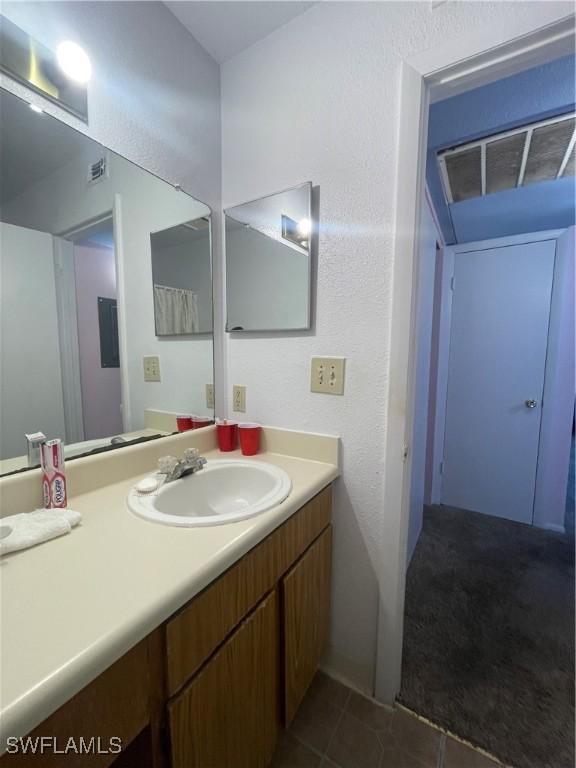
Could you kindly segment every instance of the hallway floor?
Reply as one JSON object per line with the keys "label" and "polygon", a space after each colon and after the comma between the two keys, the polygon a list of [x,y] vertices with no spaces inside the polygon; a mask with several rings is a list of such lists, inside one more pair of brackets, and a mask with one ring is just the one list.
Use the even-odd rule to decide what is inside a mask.
{"label": "hallway floor", "polygon": [[383,707],[319,672],[288,731],[283,732],[271,768],[497,768],[498,764],[480,752],[458,741],[401,709]]}
{"label": "hallway floor", "polygon": [[518,768],[574,768],[574,536],[556,534],[509,521],[445,507],[430,507],[425,510],[423,530],[408,571],[405,616],[403,675],[400,702],[412,710]]}

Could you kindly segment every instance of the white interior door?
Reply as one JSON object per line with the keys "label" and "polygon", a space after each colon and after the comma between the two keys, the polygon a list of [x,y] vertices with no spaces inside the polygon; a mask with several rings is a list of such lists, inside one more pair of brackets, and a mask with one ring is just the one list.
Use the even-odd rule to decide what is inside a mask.
{"label": "white interior door", "polygon": [[52,239],[48,233],[0,222],[0,347],[2,351],[2,385],[0,389],[0,460],[26,455],[27,448],[25,433],[41,431],[49,437],[65,439],[65,427],[56,299]]}
{"label": "white interior door", "polygon": [[53,236],[54,261],[57,312],[58,316],[58,332],[60,344],[60,360],[62,379],[66,443],[74,443],[84,441],[85,437],[84,431],[80,368],[76,290],[73,243],[62,238]]}
{"label": "white interior door", "polygon": [[555,239],[500,247],[491,247],[488,240],[485,248],[455,253],[454,280],[441,503],[526,523],[532,523],[548,331],[555,251]]}

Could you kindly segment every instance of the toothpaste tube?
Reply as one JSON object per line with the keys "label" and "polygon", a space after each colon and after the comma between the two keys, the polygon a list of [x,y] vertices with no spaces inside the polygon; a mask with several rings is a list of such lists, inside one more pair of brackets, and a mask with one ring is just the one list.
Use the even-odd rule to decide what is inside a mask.
{"label": "toothpaste tube", "polygon": [[42,484],[43,488],[44,506],[46,509],[53,508],[65,508],[67,505],[67,497],[64,453],[62,441],[59,439],[53,439],[45,442],[41,447]]}

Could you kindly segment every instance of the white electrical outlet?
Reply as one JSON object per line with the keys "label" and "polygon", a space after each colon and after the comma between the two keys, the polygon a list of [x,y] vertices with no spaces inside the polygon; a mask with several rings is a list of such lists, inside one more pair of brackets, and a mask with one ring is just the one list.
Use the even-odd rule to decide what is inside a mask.
{"label": "white electrical outlet", "polygon": [[207,384],[205,389],[206,393],[206,407],[209,409],[214,409],[214,384]]}
{"label": "white electrical outlet", "polygon": [[144,381],[149,382],[161,382],[159,357],[157,356],[143,356]]}
{"label": "white electrical outlet", "polygon": [[338,395],[344,395],[345,362],[345,358],[341,357],[313,357],[311,363],[311,392]]}
{"label": "white electrical outlet", "polygon": [[233,385],[233,403],[232,410],[238,412],[246,412],[246,387],[238,385]]}

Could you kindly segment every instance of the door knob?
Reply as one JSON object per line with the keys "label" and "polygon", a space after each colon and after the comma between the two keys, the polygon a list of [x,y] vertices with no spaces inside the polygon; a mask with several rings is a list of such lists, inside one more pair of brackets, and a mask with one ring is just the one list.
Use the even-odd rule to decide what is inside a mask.
{"label": "door knob", "polygon": [[537,404],[537,401],[533,399],[529,399],[525,400],[525,406],[530,409],[536,408]]}

